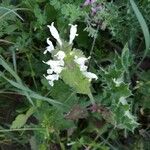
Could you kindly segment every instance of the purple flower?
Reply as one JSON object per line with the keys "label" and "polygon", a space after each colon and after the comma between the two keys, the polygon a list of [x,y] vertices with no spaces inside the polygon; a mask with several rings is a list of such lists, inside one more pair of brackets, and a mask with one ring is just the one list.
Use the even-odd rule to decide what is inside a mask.
{"label": "purple flower", "polygon": [[96,0],[85,0],[84,4],[82,5],[85,6],[90,5],[96,2]]}
{"label": "purple flower", "polygon": [[91,8],[92,12],[92,14],[96,14],[98,10],[99,11],[103,9],[103,6],[102,5],[98,5],[96,6]]}

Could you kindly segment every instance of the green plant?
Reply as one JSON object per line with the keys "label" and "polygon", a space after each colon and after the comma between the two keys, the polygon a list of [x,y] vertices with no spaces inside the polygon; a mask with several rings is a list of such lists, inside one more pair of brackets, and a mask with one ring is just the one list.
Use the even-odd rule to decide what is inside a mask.
{"label": "green plant", "polygon": [[[149,72],[150,66],[149,51],[150,5],[149,1],[119,0],[112,1],[102,0],[83,1],[79,0],[52,0],[48,1],[44,0],[28,0],[22,1],[2,0],[0,8],[0,103],[0,149],[30,149],[34,150],[59,149],[71,149],[75,150],[82,149],[93,150],[124,149],[149,149],[149,111],[150,113],[149,100],[150,95],[149,88]],[[57,28],[57,35],[52,33]],[[71,29],[69,35],[68,23]],[[46,48],[46,37],[48,44]],[[47,24],[51,32],[48,31]],[[53,23],[51,22],[55,22],[55,28]]]}

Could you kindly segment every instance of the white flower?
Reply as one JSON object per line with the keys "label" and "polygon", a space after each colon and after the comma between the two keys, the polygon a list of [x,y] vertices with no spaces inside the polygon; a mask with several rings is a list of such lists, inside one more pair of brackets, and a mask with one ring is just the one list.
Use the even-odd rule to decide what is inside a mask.
{"label": "white flower", "polygon": [[48,75],[44,77],[48,80],[53,80],[51,81],[58,80],[59,79],[59,75],[57,74],[51,74],[53,75]]}
{"label": "white flower", "polygon": [[88,79],[89,77],[89,81],[91,81],[93,79],[97,80],[98,78],[96,74],[89,72],[83,72],[83,76],[84,74]]}
{"label": "white flower", "polygon": [[47,72],[49,74],[53,74],[50,72],[55,72],[57,74],[61,73],[61,71],[62,71],[64,67],[63,68],[64,64],[64,61],[63,60],[57,61],[59,60],[50,60],[46,62],[44,62],[44,63],[50,66],[51,70],[48,69]]}
{"label": "white flower", "polygon": [[80,71],[86,71],[88,67],[84,65],[86,64],[85,63],[89,58],[82,57],[78,58],[76,55],[74,58],[74,61],[78,64],[79,64],[80,67]]}
{"label": "white flower", "polygon": [[52,43],[49,39],[48,37],[47,39],[47,43],[50,45],[46,47],[46,49],[43,54],[47,54],[45,53],[50,52],[51,53],[54,49],[54,47]]}
{"label": "white flower", "polygon": [[58,60],[63,60],[64,59],[66,55],[63,51],[59,51],[55,56],[56,56]]}
{"label": "white flower", "polygon": [[81,72],[85,72],[88,68],[87,66],[83,65],[82,66],[81,64],[80,69]]}
{"label": "white flower", "polygon": [[47,25],[48,29],[49,28],[52,35],[57,41],[60,45],[61,46],[62,46],[62,42],[60,38],[59,34],[57,30],[54,26],[54,22],[52,22],[51,25]]}
{"label": "white flower", "polygon": [[[59,50],[55,56],[54,54],[54,59],[57,59],[55,60],[50,60],[46,62],[42,61],[46,64],[51,68],[47,69],[47,73],[48,75],[44,77],[48,80],[48,81],[51,86],[55,85],[54,84],[54,81],[59,79],[60,74],[64,68],[65,63],[64,61],[64,57],[65,59],[66,55],[64,51],[60,50],[60,52]],[[87,58],[83,57],[79,57],[75,56],[74,58],[74,62],[79,65],[80,70],[83,75],[91,81],[92,79],[96,79],[97,81],[98,77],[97,78],[96,74],[89,72],[87,72],[88,67],[85,64],[87,60],[91,58],[89,57]],[[62,46],[63,43],[62,43],[61,39],[57,30],[54,26],[54,22],[52,22],[50,26],[49,24],[48,27],[50,30],[52,36],[56,39],[60,46]],[[73,41],[76,36],[78,36],[77,31],[77,25],[74,25],[70,24],[71,28],[70,27],[69,44],[72,44]],[[49,46],[47,46],[46,51],[45,49],[44,54],[48,53],[46,52],[50,52],[51,53],[54,49],[54,47],[51,41],[47,37],[47,42]],[[73,55],[73,52],[70,52],[70,55]]]}
{"label": "white flower", "polygon": [[58,66],[54,68],[53,67],[53,71],[57,74],[60,74],[61,72],[64,68],[65,67]]}
{"label": "white flower", "polygon": [[63,61],[55,60],[50,60],[46,62],[43,61],[45,64],[50,65],[51,68],[54,68],[58,66],[64,66],[64,61],[62,60]]}
{"label": "white flower", "polygon": [[75,33],[77,33],[77,25],[68,24],[71,26],[70,30],[69,43],[70,44],[72,44],[73,41],[76,36],[77,36],[79,35]]}
{"label": "white flower", "polygon": [[[65,53],[63,51],[59,51],[55,56],[60,60],[50,60],[46,62],[43,61],[44,63],[50,66],[51,67],[47,70],[47,74],[49,75],[45,76],[45,77],[48,81],[51,86],[55,85],[54,84],[54,81],[59,79],[59,75],[64,68],[64,62],[63,60],[65,56]],[[56,74],[53,74],[54,73]]]}
{"label": "white flower", "polygon": [[57,74],[60,74],[61,72],[64,68],[60,66],[57,66],[57,67],[50,69],[47,70],[47,74],[52,74],[53,72]]}
{"label": "white flower", "polygon": [[80,70],[85,77],[89,78],[89,82],[90,81],[93,79],[97,80],[98,78],[96,74],[89,72],[87,72],[87,68],[88,68],[85,64],[88,59],[90,59],[90,57],[87,58],[83,57],[79,57],[75,56],[74,59],[74,60],[79,66]]}
{"label": "white flower", "polygon": [[53,73],[53,69],[48,69],[47,72],[47,74],[52,74]]}
{"label": "white flower", "polygon": [[51,86],[55,85],[54,84],[54,81],[59,79],[59,75],[57,74],[51,74],[53,75],[49,75],[45,76],[44,74],[44,76],[48,81]]}
{"label": "white flower", "polygon": [[88,59],[88,58],[83,57],[77,58],[79,57],[75,56],[74,59],[75,62],[80,65],[84,65],[85,63]]}

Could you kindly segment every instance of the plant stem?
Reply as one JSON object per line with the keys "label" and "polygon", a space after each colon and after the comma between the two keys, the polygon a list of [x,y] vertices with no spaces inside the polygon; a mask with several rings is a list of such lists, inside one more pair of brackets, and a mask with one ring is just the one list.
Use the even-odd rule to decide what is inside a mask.
{"label": "plant stem", "polygon": [[20,128],[18,129],[1,129],[0,132],[6,132],[19,131],[24,131],[37,130],[44,130],[44,128]]}
{"label": "plant stem", "polygon": [[36,81],[34,77],[34,73],[35,74],[32,66],[31,59],[30,60],[31,56],[27,54],[26,53],[29,64],[31,72],[31,77],[32,75],[33,82],[36,89],[37,91],[37,86]]}
{"label": "plant stem", "polygon": [[[90,58],[89,65],[89,70],[91,67],[91,62],[94,48],[96,41],[97,36],[95,36],[93,40],[92,45],[90,52],[91,60]],[[100,25],[98,25],[96,30],[96,34],[98,34],[98,31],[100,27]]]}
{"label": "plant stem", "polygon": [[93,96],[92,93],[89,93],[88,96],[89,97],[92,104],[93,105],[95,105],[95,101]]}

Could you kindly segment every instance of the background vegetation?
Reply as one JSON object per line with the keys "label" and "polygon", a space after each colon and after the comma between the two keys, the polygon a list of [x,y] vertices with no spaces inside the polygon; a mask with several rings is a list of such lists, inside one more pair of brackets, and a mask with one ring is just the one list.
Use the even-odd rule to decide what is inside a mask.
{"label": "background vegetation", "polygon": [[[0,149],[5,150],[13,149],[18,150],[24,150],[28,149],[35,150],[57,150],[61,149],[64,150],[68,149],[75,150],[115,150],[149,150],[150,144],[150,52],[150,37],[149,33],[150,25],[150,0],[102,0],[92,1],[85,5],[85,1],[80,0],[2,0],[0,2]],[[55,83],[54,87],[51,87],[43,76],[46,71],[47,66],[41,61],[51,59],[51,54],[43,55],[46,45],[46,38],[48,37],[55,42],[46,26],[54,22],[62,38],[68,41],[69,30],[68,25],[70,23],[78,25],[78,37],[75,39],[73,47],[81,50],[88,57],[90,54],[91,58],[88,64],[89,70],[98,75],[98,80],[92,82],[91,90],[93,94],[96,104],[92,105],[88,96],[76,92],[67,84],[60,80]]]}

